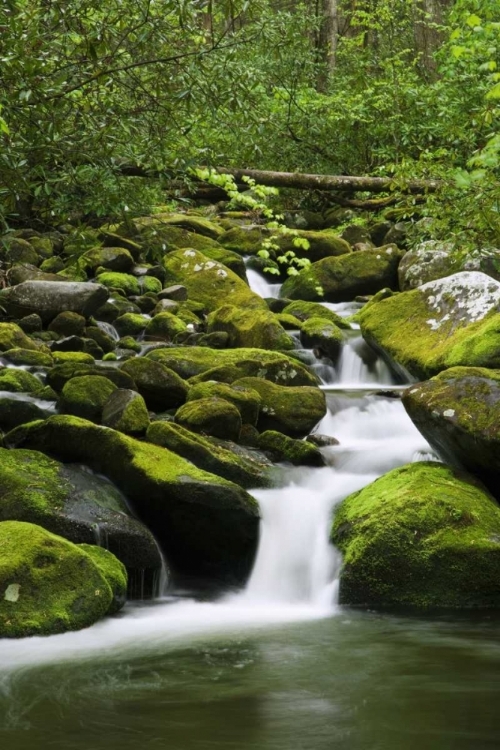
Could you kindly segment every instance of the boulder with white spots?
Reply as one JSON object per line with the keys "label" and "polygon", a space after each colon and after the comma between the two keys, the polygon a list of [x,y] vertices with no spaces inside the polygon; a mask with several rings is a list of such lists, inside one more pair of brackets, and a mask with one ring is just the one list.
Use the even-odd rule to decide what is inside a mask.
{"label": "boulder with white spots", "polygon": [[482,272],[461,272],[445,278],[430,282],[418,288],[367,304],[359,316],[362,334],[369,343],[384,354],[393,365],[401,367],[415,377],[423,379],[432,376],[445,369],[457,366],[488,367],[493,368],[500,367],[500,283]]}
{"label": "boulder with white spots", "polygon": [[427,440],[447,462],[467,469],[488,485],[493,494],[499,495],[500,463],[500,371],[483,368],[456,367],[445,371],[430,380],[412,386],[403,394],[403,403],[410,417]]}
{"label": "boulder with white spots", "polygon": [[451,242],[441,242],[433,240],[429,240],[419,244],[412,250],[405,254],[398,268],[398,273],[400,289],[404,291],[421,286],[428,282],[449,276],[462,271],[479,271],[500,281],[500,250],[493,248],[479,248],[472,250],[459,248]]}

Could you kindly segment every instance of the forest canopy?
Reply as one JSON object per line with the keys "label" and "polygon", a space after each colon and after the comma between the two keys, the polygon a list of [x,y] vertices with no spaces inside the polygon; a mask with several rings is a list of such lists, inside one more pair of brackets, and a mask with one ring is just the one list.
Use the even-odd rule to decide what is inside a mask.
{"label": "forest canopy", "polygon": [[[326,0],[310,3],[270,0],[184,1],[176,0],[48,0],[0,0],[0,219],[4,228],[23,221],[62,222],[77,211],[82,216],[106,216],[147,210],[158,201],[170,179],[185,179],[192,167],[204,165],[338,174],[390,176],[397,180],[428,177],[445,179],[447,189],[430,199],[427,211],[438,231],[472,232],[492,242],[498,234],[498,193],[500,72],[499,65],[500,15],[495,0]],[[151,177],[130,177],[131,165]]]}

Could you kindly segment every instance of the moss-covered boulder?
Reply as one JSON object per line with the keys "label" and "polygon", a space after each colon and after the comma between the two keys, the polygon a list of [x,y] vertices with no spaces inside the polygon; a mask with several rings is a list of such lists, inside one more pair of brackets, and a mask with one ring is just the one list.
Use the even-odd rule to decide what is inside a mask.
{"label": "moss-covered boulder", "polygon": [[128,336],[126,335],[138,336],[144,332],[149,322],[149,318],[141,314],[133,313],[125,313],[117,318],[114,322],[115,327],[120,336]]}
{"label": "moss-covered boulder", "polygon": [[342,349],[343,341],[343,337],[342,330],[334,323],[330,322],[327,318],[317,317],[312,317],[303,323],[300,334],[300,340],[302,345],[306,348],[313,349],[318,352],[321,357],[327,357],[335,364],[339,357]]}
{"label": "moss-covered boulder", "polygon": [[336,313],[319,303],[300,300],[296,300],[286,305],[283,309],[283,314],[291,315],[303,322],[313,317],[319,317],[325,319],[334,324],[339,328],[344,329],[350,329],[350,325],[346,320]]}
{"label": "moss-covered boulder", "polygon": [[245,348],[218,351],[205,347],[190,346],[157,349],[147,354],[146,358],[162,363],[185,379],[198,377],[197,382],[208,380],[216,380],[230,383],[239,378],[250,376],[262,378],[284,385],[317,385],[319,382],[316,376],[300,363],[283,354],[259,349]]}
{"label": "moss-covered boulder", "polygon": [[247,424],[256,425],[259,413],[261,402],[261,398],[258,392],[253,389],[240,386],[235,386],[228,384],[215,381],[207,381],[192,386],[189,390],[187,397],[187,401],[192,401],[202,399],[215,397],[224,399],[234,405],[238,410],[241,416],[242,423]]}
{"label": "moss-covered boulder", "polygon": [[250,571],[258,539],[259,513],[256,501],[237,485],[196,468],[193,464],[165,448],[142,442],[111,429],[97,426],[88,421],[66,416],[54,416],[47,420],[18,428],[7,436],[9,445],[34,449],[49,453],[64,461],[81,462],[104,474],[125,492],[137,515],[155,534],[175,574],[186,576],[190,575],[214,582],[243,582]]}
{"label": "moss-covered boulder", "polygon": [[398,294],[366,306],[358,315],[363,335],[368,342],[394,363],[401,365],[415,377],[424,379],[436,374],[440,371],[454,366],[500,367],[500,283],[482,273],[474,272],[462,272],[439,280],[430,282],[416,289]]}
{"label": "moss-covered boulder", "polygon": [[145,329],[145,336],[149,339],[155,340],[174,341],[179,334],[184,334],[187,330],[187,326],[185,322],[175,315],[169,312],[161,312],[153,317]]}
{"label": "moss-covered boulder", "polygon": [[[32,524],[13,521],[0,522],[0,547],[2,551],[0,558],[0,637],[17,638],[38,635],[49,635],[88,627],[116,608],[113,589],[102,569],[86,551],[68,541]],[[115,571],[114,578],[118,578],[121,567],[119,561],[114,558],[107,562],[107,566]]]}
{"label": "moss-covered boulder", "polygon": [[[342,256],[351,253],[351,248],[348,242],[331,231],[326,230],[322,231],[298,230],[292,234],[286,234],[276,239],[276,242],[282,254],[290,251],[294,252],[297,257],[303,258],[307,258],[313,263],[326,258]],[[308,243],[308,248],[306,249],[294,243],[297,238]]]}
{"label": "moss-covered boulder", "polygon": [[403,395],[403,403],[410,417],[429,443],[449,462],[465,468],[485,482],[492,492],[498,497],[500,485],[500,370],[490,370],[483,368],[456,367],[442,372],[430,380],[411,386]]}
{"label": "moss-covered boulder", "polygon": [[85,329],[86,323],[85,317],[75,312],[66,311],[58,314],[51,322],[48,327],[48,330],[56,333],[61,336],[83,335]]}
{"label": "moss-covered boulder", "polygon": [[104,406],[111,395],[118,388],[111,381],[104,377],[84,375],[82,376],[73,378],[66,383],[62,390],[60,402],[61,411],[67,414],[72,414],[96,422],[100,422]]}
{"label": "moss-covered boulder", "polygon": [[306,441],[294,439],[276,431],[271,430],[267,430],[258,437],[258,444],[259,448],[269,454],[274,461],[285,462],[295,465],[318,466],[323,466],[325,463],[322,455],[318,447]]}
{"label": "moss-covered boulder", "polygon": [[37,451],[20,449],[8,450],[1,448],[0,453],[0,521],[14,520],[34,523],[75,543],[104,544],[130,570],[160,569],[161,559],[155,540],[146,527],[133,517],[120,491],[106,480],[75,465],[65,465]]}
{"label": "moss-covered boulder", "polygon": [[0,429],[4,431],[8,431],[22,424],[50,416],[49,409],[45,410],[31,400],[26,400],[25,398],[13,397],[2,395],[0,398]]}
{"label": "moss-covered boulder", "polygon": [[140,295],[141,291],[138,279],[130,274],[117,272],[106,271],[97,277],[99,284],[100,284],[109,289],[120,289],[126,296],[135,295]]}
{"label": "moss-covered boulder", "polygon": [[39,351],[20,348],[14,348],[2,353],[2,359],[16,366],[41,367],[50,367],[53,363],[53,356],[47,351]]}
{"label": "moss-covered boulder", "polygon": [[151,424],[147,431],[146,438],[149,442],[162,446],[190,461],[199,468],[231,481],[247,489],[269,486],[271,482],[271,466],[261,456],[249,451],[243,454],[240,449],[232,443],[219,444],[215,441],[195,433],[173,422],[156,421]]}
{"label": "moss-covered boulder", "polygon": [[262,247],[262,243],[269,235],[269,230],[260,225],[246,225],[233,227],[227,230],[219,239],[220,243],[230,250],[241,255],[252,255],[257,253]]}
{"label": "moss-covered boulder", "polygon": [[15,393],[38,393],[43,387],[41,381],[33,374],[24,370],[18,369],[4,368],[0,370],[0,391],[5,391]]}
{"label": "moss-covered boulder", "polygon": [[36,350],[40,348],[37,343],[27,335],[24,332],[17,324],[11,323],[0,323],[0,351],[5,351],[17,348],[21,348],[27,350]]}
{"label": "moss-covered boulder", "polygon": [[109,397],[105,403],[102,412],[101,420],[102,424],[130,435],[134,435],[138,436],[144,434],[149,426],[150,420],[148,411],[143,397],[135,391],[127,389],[116,389]]}
{"label": "moss-covered boulder", "polygon": [[83,268],[90,272],[94,272],[100,267],[112,272],[127,273],[131,271],[134,265],[134,260],[129,250],[119,247],[96,247],[87,251],[81,255],[79,261]]}
{"label": "moss-covered boulder", "polygon": [[212,247],[204,247],[202,250],[203,254],[209,259],[220,263],[227,268],[228,268],[246,283],[248,283],[245,262],[242,256],[232,251],[217,244]]}
{"label": "moss-covered boulder", "polygon": [[224,229],[217,224],[202,216],[192,214],[170,213],[158,213],[154,216],[155,222],[160,222],[164,225],[177,226],[200,235],[216,240],[224,234]]}
{"label": "moss-covered boulder", "polygon": [[340,302],[349,301],[360,295],[374,294],[384,287],[398,289],[397,269],[403,254],[394,244],[372,250],[365,250],[338,257],[328,257],[313,264],[300,271],[298,275],[289,277],[281,288],[280,295],[287,298],[311,301],[323,299],[330,302]]}
{"label": "moss-covered boulder", "polygon": [[13,317],[22,317],[34,313],[38,314],[44,322],[48,323],[52,320],[61,312],[69,311],[77,313],[87,318],[106,302],[108,295],[107,289],[101,284],[94,284],[66,281],[61,282],[32,280],[23,282],[0,291],[0,305]]}
{"label": "moss-covered boulder", "polygon": [[185,402],[188,390],[188,386],[176,372],[161,363],[145,357],[135,357],[120,365],[120,370],[130,376],[135,383],[140,394],[145,400],[147,406],[154,411],[162,411],[172,408],[177,408]]}
{"label": "moss-covered boulder", "polygon": [[46,383],[57,392],[61,392],[67,382],[76,377],[89,376],[96,376],[105,378],[119,388],[136,389],[134,381],[125,371],[112,366],[97,366],[89,363],[77,361],[72,359],[54,366],[47,374]]}
{"label": "moss-covered boulder", "polygon": [[500,250],[495,248],[477,248],[473,250],[457,246],[454,242],[441,242],[434,240],[429,240],[419,244],[404,255],[398,269],[400,289],[404,291],[418,287],[430,281],[446,277],[462,271],[481,271],[500,282]]}
{"label": "moss-covered boulder", "polygon": [[180,226],[169,223],[167,215],[155,214],[157,215],[137,218],[118,228],[119,233],[132,238],[142,245],[146,254],[151,254],[155,257],[162,252],[168,252],[172,250],[191,247],[201,251],[207,248],[218,247],[218,242],[210,237]]}
{"label": "moss-covered boulder", "polygon": [[228,334],[228,346],[267,349],[279,349],[286,350],[294,348],[294,342],[278,321],[273,313],[266,309],[247,310],[230,305],[224,305],[210,314],[208,318],[208,332],[223,331]]}
{"label": "moss-covered boulder", "polygon": [[28,263],[26,264],[38,265],[40,260],[34,247],[25,239],[18,237],[3,237],[0,246],[0,259],[3,263],[7,264]]}
{"label": "moss-covered boulder", "polygon": [[79,549],[85,552],[93,561],[104,577],[111,589],[113,598],[107,614],[114,614],[119,611],[124,605],[126,601],[128,580],[127,572],[125,568],[110,551],[102,547],[90,544],[80,544]]}
{"label": "moss-covered boulder", "polygon": [[246,283],[228,268],[219,262],[209,259],[197,250],[190,248],[169,253],[164,257],[163,262],[167,276],[166,284],[181,284],[187,287],[189,298],[201,302],[208,311],[216,310],[222,302],[239,307],[264,309],[266,306],[262,298],[252,292]]}
{"label": "moss-covered boulder", "polygon": [[214,396],[199,399],[186,403],[177,410],[175,416],[175,421],[179,424],[194,432],[209,435],[223,439],[237,441],[241,430],[242,422],[240,413],[234,404],[222,398]]}
{"label": "moss-covered boulder", "polygon": [[258,377],[247,377],[236,381],[234,385],[243,386],[257,391],[262,399],[257,426],[260,431],[275,430],[291,437],[305,437],[324,416],[326,412],[325,394],[319,388],[307,387],[284,387]]}
{"label": "moss-covered boulder", "polygon": [[332,532],[332,541],[343,553],[339,595],[340,603],[353,606],[372,607],[458,608],[500,608],[500,508],[482,486],[474,483],[470,477],[458,474],[446,466],[433,462],[408,464],[392,471],[343,501],[335,515]]}

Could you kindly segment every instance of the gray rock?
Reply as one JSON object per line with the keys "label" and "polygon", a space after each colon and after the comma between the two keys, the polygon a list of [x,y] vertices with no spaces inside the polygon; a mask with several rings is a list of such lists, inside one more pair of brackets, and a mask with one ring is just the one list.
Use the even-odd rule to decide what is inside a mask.
{"label": "gray rock", "polygon": [[44,322],[49,322],[60,313],[66,311],[75,312],[87,317],[91,315],[108,300],[109,292],[103,285],[77,282],[63,282],[41,281],[26,281],[16,286],[5,289],[0,292],[0,305],[5,308],[8,314],[17,317],[22,317],[34,313],[38,314]]}

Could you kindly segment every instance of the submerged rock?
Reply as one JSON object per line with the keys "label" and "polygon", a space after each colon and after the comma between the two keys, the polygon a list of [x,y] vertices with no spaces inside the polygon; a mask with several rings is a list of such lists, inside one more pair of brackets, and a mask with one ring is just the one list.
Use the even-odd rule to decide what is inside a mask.
{"label": "submerged rock", "polygon": [[392,471],[344,500],[335,514],[332,531],[332,542],[343,552],[343,563],[340,575],[339,602],[346,605],[368,607],[453,608],[500,608],[500,508],[488,492],[466,475],[458,474],[446,466],[433,462],[420,462],[406,465]]}
{"label": "submerged rock", "polygon": [[[0,559],[0,637],[15,638],[38,635],[49,635],[88,627],[109,613],[119,609],[119,594],[126,586],[126,574],[122,564],[107,551],[88,554],[86,550],[33,524],[12,521],[0,522],[0,545],[2,552]],[[95,562],[99,554],[99,563]]]}
{"label": "submerged rock", "polygon": [[425,378],[436,374],[442,370],[456,366],[500,367],[500,283],[480,272],[463,272],[439,280],[430,282],[416,289],[368,304],[358,313],[363,337],[377,349],[381,350],[394,362],[401,365],[417,378]]}
{"label": "submerged rock", "polygon": [[191,463],[165,448],[142,442],[118,432],[75,417],[57,416],[17,428],[6,437],[9,446],[29,448],[49,453],[64,461],[82,462],[111,479],[126,495],[137,515],[155,534],[175,574],[220,582],[241,583],[249,575],[257,544],[260,513],[256,501],[237,485],[197,468]]}

